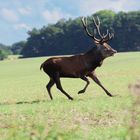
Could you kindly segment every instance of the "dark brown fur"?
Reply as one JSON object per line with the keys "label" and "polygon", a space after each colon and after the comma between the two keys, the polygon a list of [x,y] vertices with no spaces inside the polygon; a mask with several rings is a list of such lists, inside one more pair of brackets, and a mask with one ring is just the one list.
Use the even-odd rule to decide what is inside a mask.
{"label": "dark brown fur", "polygon": [[84,93],[90,82],[89,81],[87,77],[89,77],[99,85],[105,92],[108,96],[112,96],[112,94],[107,91],[98,79],[95,73],[95,69],[100,66],[102,65],[104,59],[110,56],[115,55],[113,54],[117,52],[113,49],[106,43],[109,39],[105,41],[96,42],[98,41],[96,39],[95,41],[96,47],[92,48],[91,50],[86,53],[72,56],[68,57],[54,57],[50,58],[43,63],[41,65],[40,69],[44,68],[43,69],[44,71],[50,78],[50,80],[46,87],[48,92],[51,99],[53,99],[51,92],[51,88],[55,83],[56,85],[56,86],[62,93],[68,97],[68,99],[73,100],[73,99],[69,94],[65,92],[61,85],[60,79],[61,77],[76,78],[80,78],[85,81],[86,81],[86,84],[84,88],[77,93],[81,94],[79,93]]}

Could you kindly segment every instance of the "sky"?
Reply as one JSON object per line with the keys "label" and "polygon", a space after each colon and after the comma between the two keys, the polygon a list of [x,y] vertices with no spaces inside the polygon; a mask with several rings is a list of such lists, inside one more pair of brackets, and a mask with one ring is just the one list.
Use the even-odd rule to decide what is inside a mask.
{"label": "sky", "polygon": [[0,43],[7,45],[11,45],[16,42],[24,40],[26,40],[28,36],[27,32],[33,28],[35,28],[34,27],[38,29],[49,24],[53,24],[57,22],[59,20],[63,18],[67,19],[71,18],[73,19],[79,16],[85,16],[90,15],[100,10],[108,9],[117,12],[121,11],[125,11],[140,10],[140,0],[87,0],[0,0]]}

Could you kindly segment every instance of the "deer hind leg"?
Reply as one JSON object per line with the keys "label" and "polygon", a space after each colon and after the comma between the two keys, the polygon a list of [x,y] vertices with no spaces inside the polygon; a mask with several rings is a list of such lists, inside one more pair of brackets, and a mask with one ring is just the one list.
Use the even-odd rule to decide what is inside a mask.
{"label": "deer hind leg", "polygon": [[79,94],[84,93],[86,90],[90,82],[89,81],[86,77],[82,77],[81,79],[87,82],[84,88],[77,93]]}
{"label": "deer hind leg", "polygon": [[51,99],[52,101],[53,99],[51,92],[51,88],[54,84],[55,83],[53,79],[50,78],[50,80],[48,84],[46,86],[48,93]]}
{"label": "deer hind leg", "polygon": [[55,84],[56,82],[56,87],[66,96],[67,96],[68,99],[73,100],[73,98],[67,93],[63,90],[60,80],[59,74],[58,72],[54,78]]}
{"label": "deer hind leg", "polygon": [[92,73],[88,75],[91,79],[103,89],[108,96],[112,97],[114,96],[110,93],[109,92],[106,88],[105,90],[105,88],[101,83],[94,73]]}

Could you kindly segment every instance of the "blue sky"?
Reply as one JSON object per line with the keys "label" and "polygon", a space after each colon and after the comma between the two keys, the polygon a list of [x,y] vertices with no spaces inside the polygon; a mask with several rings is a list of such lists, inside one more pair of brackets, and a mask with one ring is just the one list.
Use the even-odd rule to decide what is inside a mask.
{"label": "blue sky", "polygon": [[10,45],[14,43],[22,40],[26,40],[28,36],[27,31],[32,29],[33,27],[40,28],[44,25],[55,23],[60,19],[64,18],[68,19],[69,18],[75,18],[79,16],[85,16],[90,15],[96,12],[97,11],[105,9],[109,9],[113,10],[117,12],[119,11],[123,11],[140,10],[140,0],[87,0],[0,0],[0,43],[7,44],[5,45]]}

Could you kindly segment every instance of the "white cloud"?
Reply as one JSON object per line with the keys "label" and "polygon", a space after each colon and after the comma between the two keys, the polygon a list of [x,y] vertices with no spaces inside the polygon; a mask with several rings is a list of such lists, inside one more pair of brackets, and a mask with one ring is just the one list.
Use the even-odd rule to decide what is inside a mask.
{"label": "white cloud", "polygon": [[16,30],[22,30],[20,29],[29,30],[31,29],[31,27],[24,23],[18,23],[20,24],[15,24],[14,27]]}
{"label": "white cloud", "polygon": [[0,15],[6,20],[10,22],[17,22],[19,19],[17,15],[14,11],[9,9],[3,8],[1,11]]}
{"label": "white cloud", "polygon": [[[134,1],[130,0],[105,0],[98,2],[96,1],[98,0],[91,0],[83,1],[81,0],[79,7],[80,13],[84,15],[89,15],[94,13],[100,10],[107,9],[109,9],[117,12],[119,11],[123,11],[136,10],[134,9],[136,5],[140,4],[140,2],[133,0]],[[133,8],[132,10],[132,6],[133,4]]]}
{"label": "white cloud", "polygon": [[30,15],[32,11],[33,10],[29,7],[23,7],[25,8],[21,7],[23,8],[18,8],[19,13],[22,15]]}
{"label": "white cloud", "polygon": [[63,14],[63,12],[62,11],[58,9],[55,9],[51,11],[47,10],[43,11],[42,14],[43,18],[45,19],[47,23],[55,23],[59,20],[63,18],[67,18],[66,19],[72,16],[68,14]]}

